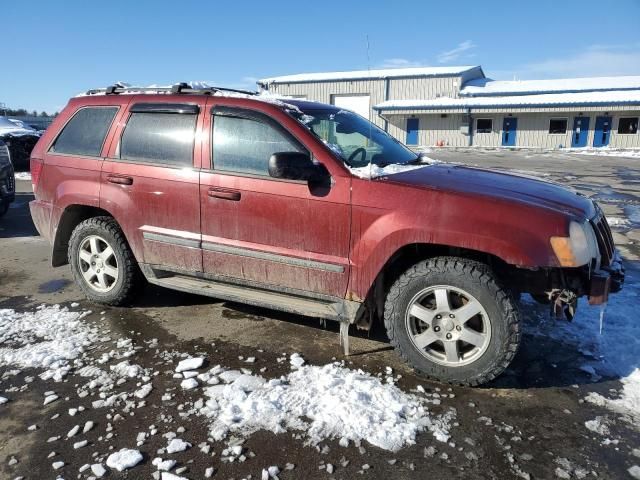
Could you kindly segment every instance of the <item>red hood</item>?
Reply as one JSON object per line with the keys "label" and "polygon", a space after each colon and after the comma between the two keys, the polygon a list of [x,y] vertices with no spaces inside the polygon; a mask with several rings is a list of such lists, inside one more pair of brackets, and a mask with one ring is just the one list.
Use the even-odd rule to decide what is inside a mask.
{"label": "red hood", "polygon": [[521,203],[553,210],[561,213],[570,214],[582,220],[593,217],[595,213],[592,201],[585,197],[561,185],[527,176],[493,170],[447,164],[437,164],[410,170],[385,177],[387,181],[410,186],[477,195]]}

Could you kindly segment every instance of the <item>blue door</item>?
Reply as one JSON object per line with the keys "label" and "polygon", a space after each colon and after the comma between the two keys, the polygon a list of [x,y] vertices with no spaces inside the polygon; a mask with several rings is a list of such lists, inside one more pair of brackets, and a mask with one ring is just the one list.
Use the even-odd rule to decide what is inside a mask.
{"label": "blue door", "polygon": [[596,147],[603,147],[609,144],[611,128],[612,119],[608,116],[600,116],[596,118],[593,146]]}
{"label": "blue door", "polygon": [[590,117],[575,117],[574,120],[572,141],[571,145],[573,148],[584,147],[587,145],[587,141],[589,130]]}
{"label": "blue door", "polygon": [[407,118],[406,142],[407,145],[418,145],[419,118]]}
{"label": "blue door", "polygon": [[503,121],[502,146],[515,146],[516,142],[517,122],[517,118],[513,117],[505,117]]}

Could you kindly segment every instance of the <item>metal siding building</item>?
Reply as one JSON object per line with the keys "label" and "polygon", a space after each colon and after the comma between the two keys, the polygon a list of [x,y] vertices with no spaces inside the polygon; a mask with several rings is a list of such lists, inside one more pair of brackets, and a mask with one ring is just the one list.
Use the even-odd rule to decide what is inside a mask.
{"label": "metal siding building", "polygon": [[496,81],[486,78],[480,66],[434,67],[290,75],[259,80],[259,87],[272,93],[329,103],[351,109],[370,119],[400,140],[420,146],[532,147],[549,149],[575,147],[640,148],[638,121],[640,117],[640,77],[610,77],[523,81]]}

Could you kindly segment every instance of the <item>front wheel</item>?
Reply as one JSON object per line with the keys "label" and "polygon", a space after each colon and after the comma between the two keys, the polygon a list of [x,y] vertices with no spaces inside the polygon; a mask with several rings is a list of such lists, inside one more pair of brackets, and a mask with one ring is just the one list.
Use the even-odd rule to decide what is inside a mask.
{"label": "front wheel", "polygon": [[520,343],[520,316],[517,305],[509,291],[501,286],[489,267],[479,262],[457,257],[438,257],[418,263],[405,272],[390,288],[385,304],[384,320],[388,335],[397,352],[416,370],[438,381],[461,385],[478,385],[488,382],[502,373],[514,358]]}
{"label": "front wheel", "polygon": [[69,243],[68,258],[74,278],[89,300],[99,303],[111,305],[122,305],[131,301],[144,281],[134,256],[117,222],[112,217],[93,217],[82,222],[74,229]]}

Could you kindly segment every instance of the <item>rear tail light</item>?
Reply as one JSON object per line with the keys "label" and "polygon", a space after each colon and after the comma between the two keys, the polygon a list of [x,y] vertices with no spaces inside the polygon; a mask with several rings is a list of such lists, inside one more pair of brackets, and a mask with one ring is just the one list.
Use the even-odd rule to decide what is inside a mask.
{"label": "rear tail light", "polygon": [[30,162],[30,170],[31,172],[32,188],[35,195],[40,178],[43,167],[43,160],[31,157]]}

